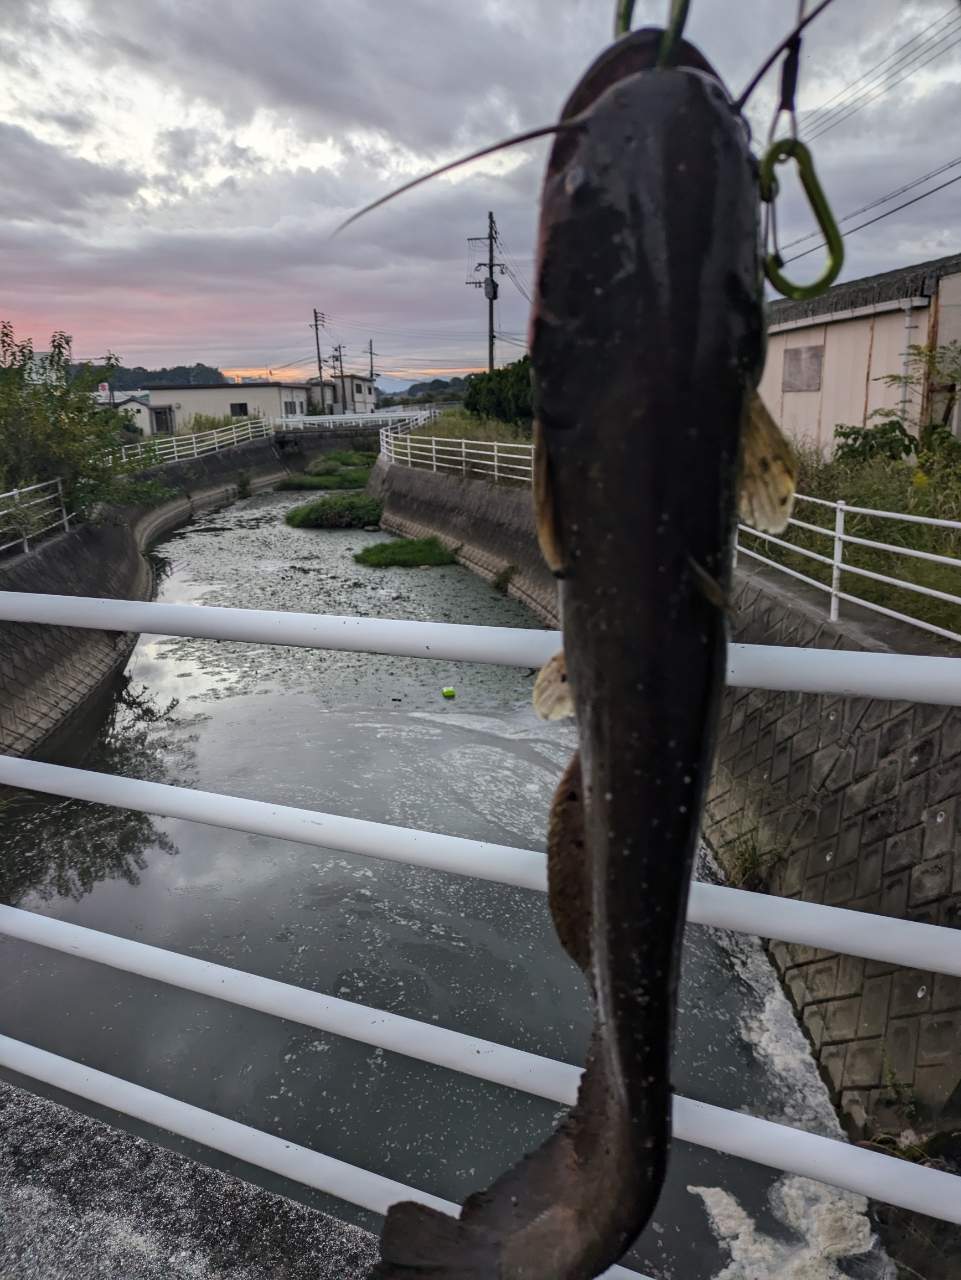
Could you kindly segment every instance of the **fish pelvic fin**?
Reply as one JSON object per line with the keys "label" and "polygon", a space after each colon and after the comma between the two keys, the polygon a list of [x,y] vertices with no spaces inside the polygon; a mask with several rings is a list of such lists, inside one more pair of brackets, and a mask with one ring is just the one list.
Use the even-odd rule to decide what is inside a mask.
{"label": "fish pelvic fin", "polygon": [[798,464],[793,448],[776,423],[756,390],[752,396],[743,433],[741,467],[739,482],[739,515],[742,522],[761,532],[780,534],[786,528],[794,506]]}
{"label": "fish pelvic fin", "polygon": [[540,671],[535,682],[532,698],[534,709],[539,718],[546,721],[555,721],[573,716],[575,711],[566,669],[566,663],[563,650],[549,660]]}
{"label": "fish pelvic fin", "polygon": [[575,752],[556,790],[548,821],[548,893],[549,905],[557,934],[565,950],[584,972],[589,972],[591,958],[590,938],[592,909],[590,860],[586,839],[580,752]]}

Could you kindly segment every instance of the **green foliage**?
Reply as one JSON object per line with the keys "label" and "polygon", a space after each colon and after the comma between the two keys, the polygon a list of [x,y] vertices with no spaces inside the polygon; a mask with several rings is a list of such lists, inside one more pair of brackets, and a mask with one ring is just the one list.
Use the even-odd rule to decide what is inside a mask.
{"label": "green foliage", "polygon": [[187,434],[196,434],[220,429],[252,420],[252,415],[240,418],[235,418],[229,414],[223,415],[215,415],[199,413],[192,415],[185,430]]}
{"label": "green foliage", "polygon": [[910,457],[914,452],[918,442],[897,417],[890,417],[874,426],[862,427],[839,424],[835,427],[834,436],[838,443],[834,456],[836,460],[844,462],[866,462],[878,455],[894,461]]}
{"label": "green foliage", "polygon": [[80,372],[71,374],[68,337],[61,331],[51,337],[49,354],[35,355],[31,341],[17,342],[10,322],[0,322],[0,491],[61,478],[69,510],[87,517],[99,503],[127,503],[157,500],[167,494],[159,481],[134,480],[135,473],[144,471],[144,458],[123,462],[121,447],[130,422],[129,414],[109,408],[98,408],[93,394],[99,382],[108,380],[117,363],[109,354],[101,367],[85,366]]}
{"label": "green foliage", "polygon": [[[916,461],[894,460],[878,452],[865,463],[837,457],[826,463],[818,450],[799,448],[798,492],[807,496],[880,511],[898,512],[961,522],[961,469],[947,451],[929,450],[920,445]],[[961,532],[847,512],[844,531],[853,536],[959,559],[957,568],[846,543],[844,551],[844,563],[955,595],[961,595]],[[845,592],[952,631],[961,632],[961,607],[850,573],[842,572],[841,587]],[[797,518],[825,530],[823,534],[792,526],[784,537],[794,545],[831,558],[835,510],[802,501],[796,509]],[[829,586],[832,568],[774,545],[754,533],[740,533],[741,544]]]}
{"label": "green foliage", "polygon": [[237,476],[237,499],[245,499],[251,497],[251,471],[244,469],[238,471]]}
{"label": "green foliage", "polygon": [[353,468],[372,468],[378,456],[377,451],[361,451],[335,451],[325,454],[311,462],[307,468],[307,475],[323,475],[336,474],[346,467]]}
{"label": "green foliage", "polygon": [[533,413],[529,355],[525,355],[521,360],[489,373],[477,375],[472,381],[464,397],[464,406],[468,411],[508,423],[525,426],[529,438]]}
{"label": "green foliage", "polygon": [[[99,381],[108,381],[116,391],[138,390],[146,384],[226,384],[227,380],[225,376],[219,369],[198,363],[193,366],[180,366],[150,370],[140,366],[127,369],[114,362],[109,372],[109,376],[100,378]],[[76,366],[75,369],[81,370],[87,366]]]}
{"label": "green foliage", "polygon": [[531,439],[530,430],[521,424],[516,425],[479,415],[462,408],[454,408],[441,413],[423,428],[418,428],[414,435],[424,435],[448,439],[461,439],[509,443],[526,443]]}
{"label": "green foliage", "polygon": [[334,474],[313,475],[307,474],[286,477],[274,486],[275,491],[322,490],[355,490],[364,488],[369,477],[369,468],[344,468]]}
{"label": "green foliage", "polygon": [[389,542],[378,543],[354,554],[355,561],[369,567],[383,567],[396,566],[417,568],[427,566],[436,566],[447,565],[455,562],[455,556],[443,546],[434,535],[420,539],[405,539]]}
{"label": "green foliage", "polygon": [[381,500],[362,496],[353,497],[335,496],[305,506],[294,508],[286,514],[286,523],[297,528],[360,528],[379,525],[384,505]]}

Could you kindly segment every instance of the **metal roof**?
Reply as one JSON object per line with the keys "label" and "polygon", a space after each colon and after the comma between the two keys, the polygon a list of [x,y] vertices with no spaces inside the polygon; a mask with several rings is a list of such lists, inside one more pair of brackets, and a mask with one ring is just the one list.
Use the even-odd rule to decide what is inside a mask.
{"label": "metal roof", "polygon": [[912,297],[933,296],[936,292],[941,277],[961,274],[961,253],[913,265],[836,285],[817,298],[797,302],[786,299],[779,299],[766,304],[768,325],[780,324],[790,321],[817,317],[870,305]]}

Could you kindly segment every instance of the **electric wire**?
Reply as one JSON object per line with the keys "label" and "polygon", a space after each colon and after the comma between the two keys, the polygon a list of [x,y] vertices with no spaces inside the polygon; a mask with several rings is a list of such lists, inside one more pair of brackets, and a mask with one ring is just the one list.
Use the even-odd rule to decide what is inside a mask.
{"label": "electric wire", "polygon": [[808,141],[813,141],[831,129],[842,123],[892,89],[899,85],[933,61],[961,43],[961,17],[950,34],[953,38],[947,43],[931,52],[929,56],[919,63],[916,58],[911,64],[903,64],[899,69],[904,73],[894,79],[869,86],[857,97],[849,102],[841,105],[834,112],[823,118],[812,129],[808,121],[801,128]]}
{"label": "electric wire", "polygon": [[893,53],[888,55],[866,71],[852,83],[840,89],[817,108],[813,109],[812,115],[816,116],[825,110],[839,97],[853,89],[863,80],[882,67],[910,44],[918,40],[934,27],[958,14],[957,7],[953,5],[950,9],[933,21],[919,33],[898,47]]}
{"label": "electric wire", "polygon": [[[883,196],[879,197],[865,205],[837,220],[839,225],[875,208],[921,185],[925,182],[961,164],[961,156],[953,160]],[[814,230],[782,246],[785,250],[793,247],[820,234],[819,230]]]}
{"label": "electric wire", "polygon": [[[961,173],[946,182],[867,221],[851,229],[846,233],[847,237],[873,224],[936,193],[961,180]],[[822,247],[823,242],[785,260],[785,264],[794,261],[811,253]]]}

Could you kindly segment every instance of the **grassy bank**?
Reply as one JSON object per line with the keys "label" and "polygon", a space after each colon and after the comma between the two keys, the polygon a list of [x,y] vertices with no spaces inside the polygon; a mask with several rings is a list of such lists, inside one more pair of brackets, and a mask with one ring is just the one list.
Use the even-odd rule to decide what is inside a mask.
{"label": "grassy bank", "polygon": [[414,436],[422,435],[444,438],[511,443],[529,443],[531,439],[530,428],[471,413],[464,409],[458,408],[445,411],[425,426],[410,433]]}
{"label": "grassy bank", "polygon": [[296,528],[362,528],[378,526],[383,512],[383,503],[379,499],[357,496],[335,495],[317,502],[291,509],[286,516],[286,524]]}
{"label": "grassy bank", "polygon": [[[961,522],[961,469],[948,456],[923,452],[916,463],[875,457],[865,462],[824,461],[816,451],[801,451],[797,491],[805,496],[867,508]],[[954,595],[961,595],[961,532],[862,515],[848,514],[845,520],[845,534],[958,559],[958,565],[942,565],[847,543],[843,552],[846,564]],[[943,628],[961,633],[961,606],[842,571],[841,589],[849,594]],[[741,545],[829,586],[832,568],[766,542],[757,535],[741,533]],[[831,559],[833,553],[832,537],[791,526],[783,540]],[[795,518],[834,534],[835,510],[800,501],[795,508]]]}
{"label": "grassy bank", "polygon": [[274,486],[275,491],[308,490],[333,490],[364,489],[378,454],[372,451],[334,451],[312,461],[303,474],[286,477]]}

